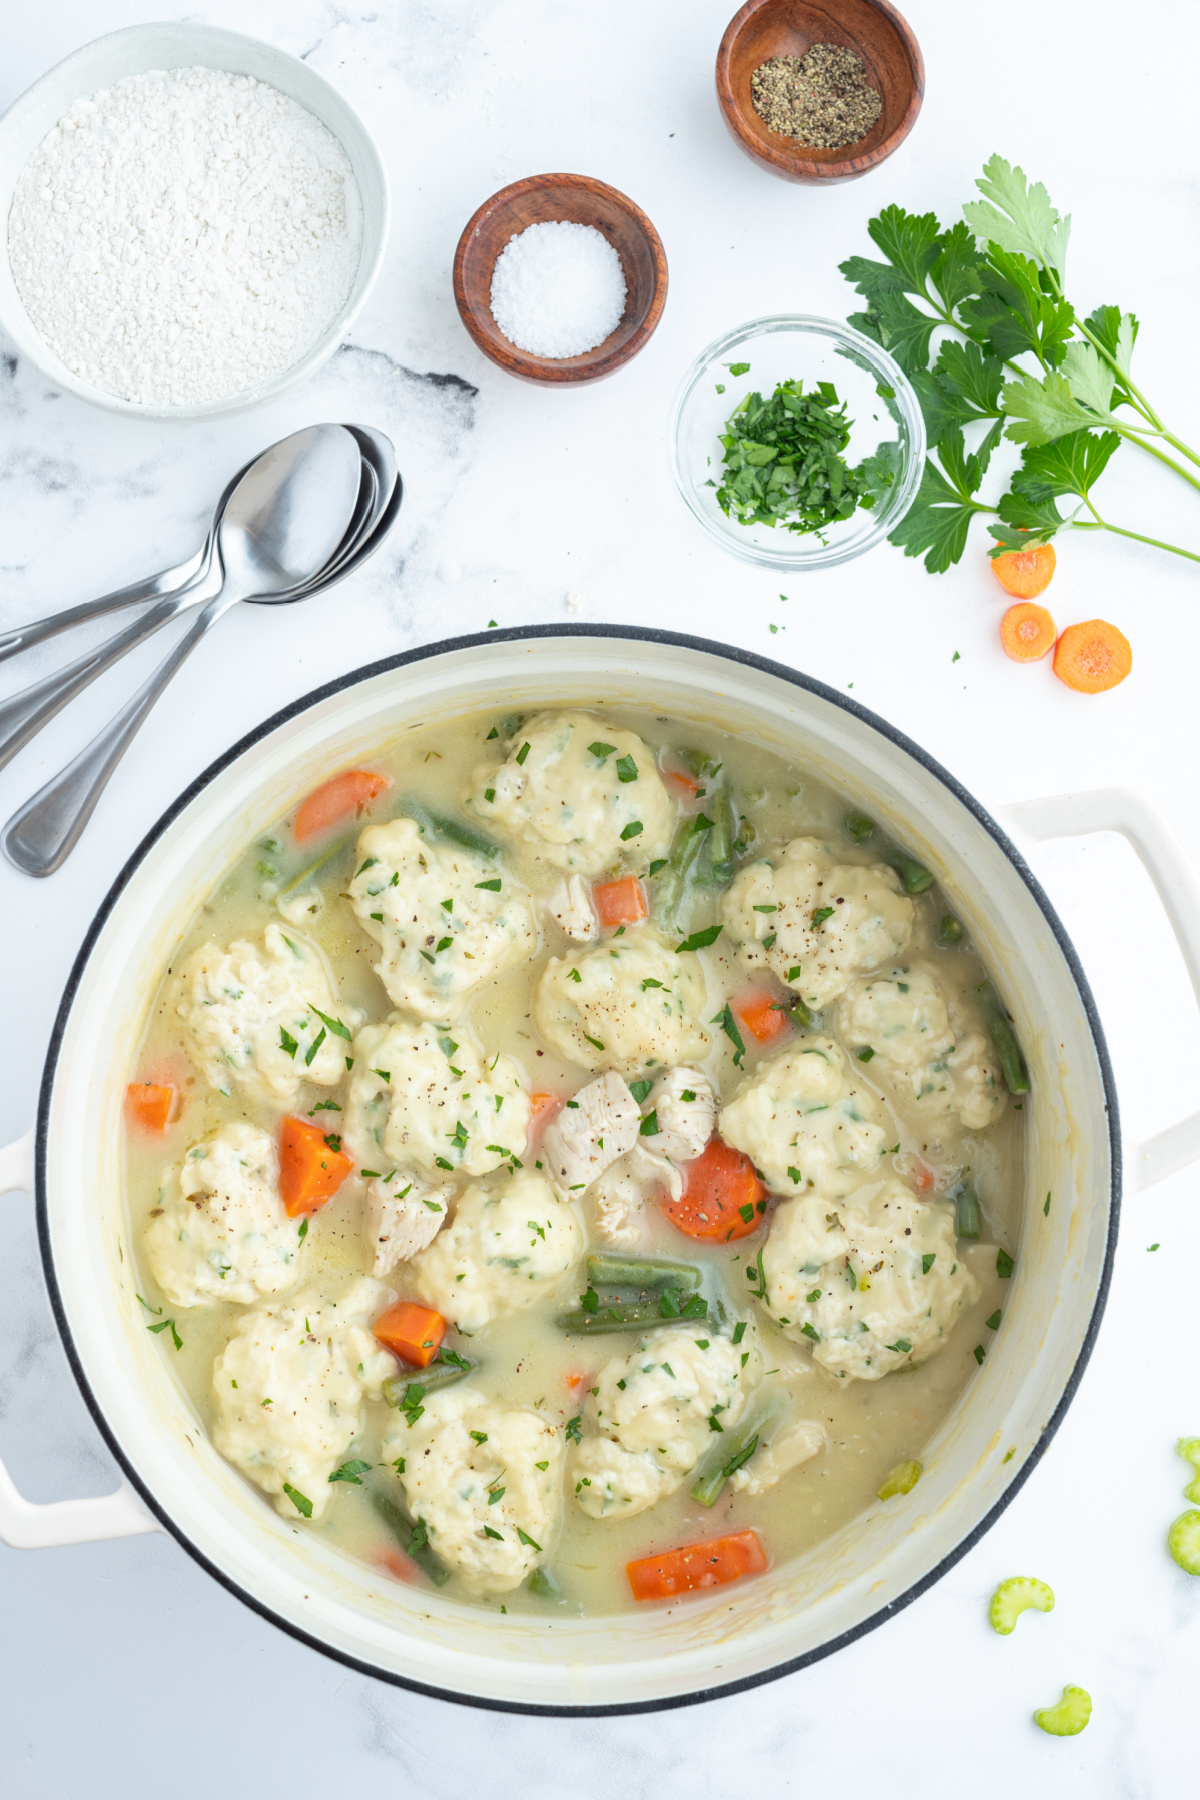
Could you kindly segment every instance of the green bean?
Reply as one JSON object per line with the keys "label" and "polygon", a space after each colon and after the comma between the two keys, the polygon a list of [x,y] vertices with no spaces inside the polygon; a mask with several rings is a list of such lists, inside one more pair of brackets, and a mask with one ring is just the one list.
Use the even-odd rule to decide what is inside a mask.
{"label": "green bean", "polygon": [[529,1579],[529,1591],[538,1597],[560,1604],[565,1604],[566,1595],[561,1585],[549,1569],[540,1566],[534,1569]]}
{"label": "green bean", "polygon": [[[383,1397],[390,1407],[403,1409],[411,1405],[418,1405],[428,1392],[446,1387],[464,1379],[478,1367],[477,1360],[462,1358],[461,1364],[437,1361],[415,1374],[406,1374],[392,1378],[382,1384]],[[419,1390],[413,1394],[410,1402],[410,1390]]]}
{"label": "green bean", "polygon": [[1053,1593],[1049,1586],[1036,1578],[1016,1577],[1002,1581],[990,1600],[988,1616],[991,1627],[1000,1635],[1011,1635],[1018,1618],[1023,1611],[1033,1608],[1043,1613],[1053,1610],[1055,1602]]}
{"label": "green bean", "polygon": [[1190,1510],[1180,1515],[1171,1526],[1168,1536],[1168,1547],[1173,1558],[1180,1568],[1190,1575],[1200,1576],[1200,1510]]}
{"label": "green bean", "polygon": [[281,888],[279,892],[279,898],[285,897],[308,882],[314,876],[328,863],[338,856],[353,840],[355,834],[351,833],[340,838],[313,863],[308,865]]}
{"label": "green bean", "polygon": [[661,1324],[665,1321],[660,1302],[655,1300],[598,1305],[596,1312],[588,1312],[582,1308],[572,1309],[557,1316],[556,1323],[562,1331],[587,1335],[592,1335],[623,1331],[633,1331]]}
{"label": "green bean", "polygon": [[956,1232],[959,1237],[970,1240],[978,1240],[981,1234],[981,1211],[979,1199],[974,1186],[969,1183],[964,1183],[955,1197],[956,1219]]}
{"label": "green bean", "polygon": [[946,913],[939,922],[936,931],[936,942],[938,947],[946,949],[958,947],[965,939],[965,929],[960,920],[952,914]]}
{"label": "green bean", "polygon": [[924,893],[932,886],[936,878],[933,872],[905,851],[891,844],[882,854],[881,859],[895,870],[900,876],[905,892],[914,896]]}
{"label": "green bean", "polygon": [[443,1586],[449,1578],[449,1571],[428,1544],[420,1524],[413,1521],[407,1512],[377,1488],[370,1488],[370,1497],[375,1510],[393,1532],[404,1551],[438,1587]]}
{"label": "green bean", "polygon": [[668,1286],[699,1288],[702,1277],[701,1270],[694,1265],[664,1259],[626,1257],[604,1253],[591,1253],[587,1260],[588,1279],[594,1287],[627,1286],[639,1289],[653,1289]]}
{"label": "green bean", "polygon": [[844,826],[849,837],[856,843],[866,842],[873,834],[876,828],[874,820],[863,814],[852,812],[845,817]]}
{"label": "green bean", "polygon": [[1033,1715],[1034,1722],[1046,1733],[1060,1737],[1076,1735],[1084,1729],[1090,1719],[1092,1708],[1091,1697],[1083,1688],[1075,1686],[1065,1686],[1062,1700],[1053,1707],[1037,1710]]}
{"label": "green bean", "polygon": [[975,992],[986,1027],[991,1037],[1007,1087],[1014,1096],[1030,1092],[1030,1079],[1026,1063],[1016,1034],[993,984],[988,979],[978,986]]}
{"label": "green bean", "polygon": [[500,855],[500,846],[467,823],[432,811],[416,798],[407,795],[400,800],[400,811],[423,828],[492,860]]}
{"label": "green bean", "polygon": [[916,1484],[923,1472],[923,1465],[917,1460],[908,1460],[894,1466],[889,1472],[877,1493],[878,1498],[885,1501],[899,1495],[907,1495]]}
{"label": "green bean", "polygon": [[655,894],[656,910],[664,921],[670,922],[681,900],[687,876],[701,849],[704,833],[695,831],[693,819],[685,818],[677,827],[668,856],[666,869],[662,870],[656,878]]}
{"label": "green bean", "polygon": [[748,1461],[757,1449],[761,1436],[772,1429],[776,1421],[774,1415],[761,1416],[738,1432],[730,1435],[706,1460],[691,1490],[691,1497],[706,1507],[713,1506],[729,1478]]}

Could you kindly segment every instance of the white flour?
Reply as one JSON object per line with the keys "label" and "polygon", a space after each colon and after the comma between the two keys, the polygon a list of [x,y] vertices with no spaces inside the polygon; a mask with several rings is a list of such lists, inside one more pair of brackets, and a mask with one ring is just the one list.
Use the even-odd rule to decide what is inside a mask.
{"label": "white flour", "polygon": [[335,138],[303,106],[253,78],[200,68],[140,73],[75,104],[43,141],[17,181],[7,232],[15,284],[36,327],[72,371],[110,394],[146,405],[193,405],[254,389],[306,354],[344,303],[356,272],[361,242],[361,206],[348,159]]}

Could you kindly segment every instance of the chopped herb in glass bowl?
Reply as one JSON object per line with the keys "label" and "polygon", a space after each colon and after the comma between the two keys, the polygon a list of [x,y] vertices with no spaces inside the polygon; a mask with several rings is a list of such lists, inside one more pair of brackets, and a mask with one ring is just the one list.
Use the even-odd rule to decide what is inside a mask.
{"label": "chopped herb in glass bowl", "polygon": [[881,347],[848,327],[818,318],[784,315],[751,322],[713,343],[689,369],[675,401],[670,438],[673,473],[683,499],[702,526],[726,548],[751,561],[788,570],[832,566],[855,557],[884,539],[911,505],[920,481],[925,451],[924,427],[916,396],[902,371]]}

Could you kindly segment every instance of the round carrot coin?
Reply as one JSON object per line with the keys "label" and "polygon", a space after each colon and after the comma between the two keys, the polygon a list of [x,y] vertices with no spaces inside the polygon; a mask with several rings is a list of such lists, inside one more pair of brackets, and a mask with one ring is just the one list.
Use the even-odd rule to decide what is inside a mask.
{"label": "round carrot coin", "polygon": [[747,1236],[759,1228],[765,1208],[765,1191],[749,1158],[714,1138],[699,1157],[680,1166],[684,1189],[679,1199],[662,1201],[662,1213],[684,1234],[694,1238],[729,1241]]}
{"label": "round carrot coin", "polygon": [[1053,619],[1045,608],[1031,602],[1019,602],[1007,610],[1000,624],[1001,644],[1007,656],[1018,662],[1029,662],[1041,660],[1053,649],[1057,633]]}
{"label": "round carrot coin", "polygon": [[1097,693],[1113,688],[1127,677],[1132,668],[1132,652],[1130,644],[1118,628],[1103,620],[1091,620],[1066,627],[1058,640],[1054,654],[1053,669],[1056,676],[1074,690],[1085,693]]}
{"label": "round carrot coin", "polygon": [[1009,551],[991,559],[992,571],[1006,592],[1017,599],[1032,599],[1043,592],[1052,578],[1056,568],[1056,554],[1052,545],[1047,544],[1016,551]]}

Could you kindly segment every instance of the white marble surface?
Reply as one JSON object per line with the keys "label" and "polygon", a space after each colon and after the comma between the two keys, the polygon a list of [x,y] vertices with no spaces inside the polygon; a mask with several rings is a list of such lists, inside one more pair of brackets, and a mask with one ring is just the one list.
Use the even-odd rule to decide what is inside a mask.
{"label": "white marble surface", "polygon": [[[95,905],[146,826],[197,771],[258,719],[331,675],[401,647],[486,626],[564,620],[568,592],[585,596],[580,617],[684,628],[780,657],[854,694],[919,739],[988,804],[1094,785],[1136,786],[1173,821],[1196,859],[1195,703],[1200,611],[1193,567],[1132,545],[1081,539],[1064,546],[1050,600],[1060,623],[1101,614],[1123,625],[1136,651],[1134,676],[1110,697],[1083,699],[999,653],[997,591],[980,552],[937,582],[887,548],[832,573],[782,584],[708,546],[669,488],[662,422],[680,370],[718,330],[773,308],[842,314],[854,308],[835,264],[866,244],[865,217],[891,199],[952,216],[985,156],[997,149],[1038,174],[1076,218],[1069,289],[1088,304],[1116,300],[1141,316],[1140,380],[1191,436],[1200,435],[1195,342],[1198,208],[1191,62],[1175,51],[1196,29],[1190,0],[1009,2],[1002,12],[953,0],[907,0],[928,64],[928,100],[915,134],[881,174],[829,193],[793,189],[753,167],[727,139],[712,96],[712,56],[734,0],[388,0],[376,7],[311,0],[216,0],[195,16],[275,39],[341,85],[378,134],[394,183],[393,243],[383,278],[349,345],[316,381],[266,411],[200,427],[122,422],[53,393],[29,365],[0,366],[0,623],[41,615],[186,553],[229,470],[285,430],[318,417],[365,418],[394,435],[408,491],[388,550],[325,606],[231,616],[148,724],[67,869],[43,885],[0,867],[4,957],[0,1138],[25,1130],[62,981]],[[671,1790],[1054,1796],[1056,1800],[1168,1800],[1195,1793],[1194,1698],[1200,1648],[1200,1584],[1174,1570],[1162,1534],[1183,1504],[1174,1437],[1200,1428],[1195,1378],[1196,1179],[1188,1174],[1129,1202],[1101,1344],[1058,1440],[1001,1522],[940,1585],[883,1629],[805,1673],[697,1711],[611,1721],[549,1722],[473,1712],[388,1689],[296,1645],[228,1597],[165,1537],[31,1554],[0,1550],[0,1791],[11,1800],[161,1787],[180,1797],[363,1790],[372,1780],[402,1800],[465,1800],[477,1791],[632,1800]],[[625,374],[593,391],[549,393],[510,382],[476,353],[457,320],[448,279],[456,237],[473,207],[502,183],[541,169],[584,170],[631,192],[658,223],[671,265],[671,296],[657,337]],[[1200,1085],[1196,1005],[1146,878],[1116,839],[1043,850],[1035,859],[1094,979],[1134,1139],[1191,1110]],[[107,1491],[115,1473],[71,1381],[44,1299],[29,1200],[9,1198],[0,1369],[0,1451],[32,1499]],[[0,104],[89,37],[163,12],[156,0],[16,0],[6,9]],[[0,775],[1,818],[87,740],[133,683],[129,666],[110,675]],[[1200,502],[1124,456],[1105,482],[1113,516],[1200,547]],[[1001,1641],[983,1612],[997,1579],[1022,1570],[1052,1582],[1059,1605]],[[1069,1681],[1092,1691],[1096,1713],[1081,1738],[1051,1741],[1029,1719]],[[63,656],[50,646],[0,674],[6,693]]]}

